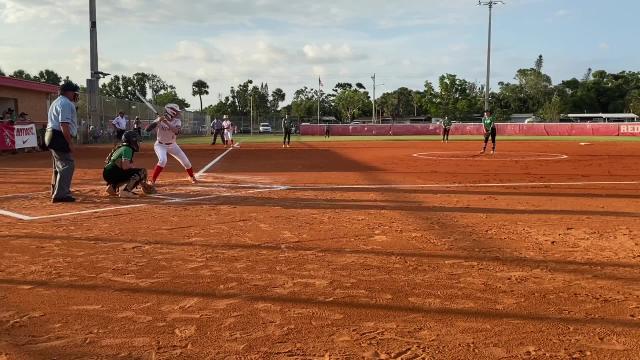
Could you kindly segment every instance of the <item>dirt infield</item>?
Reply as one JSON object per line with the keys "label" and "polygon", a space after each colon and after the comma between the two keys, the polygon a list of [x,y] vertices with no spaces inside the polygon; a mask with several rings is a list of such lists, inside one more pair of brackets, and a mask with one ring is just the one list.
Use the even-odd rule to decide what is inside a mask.
{"label": "dirt infield", "polygon": [[[246,144],[227,153],[193,186],[173,159],[160,180],[160,196],[134,200],[107,199],[102,195],[101,169],[108,147],[86,147],[79,150],[74,186],[78,204],[51,205],[48,200],[49,155],[27,154],[0,157],[0,341],[0,359],[493,359],[550,358],[635,359],[640,357],[640,143],[600,143],[588,146],[564,142],[500,142],[496,157],[478,156],[479,143],[363,142],[297,143],[289,150],[274,144]],[[195,169],[202,169],[224,153],[222,148],[185,146]],[[147,143],[136,161],[150,169],[155,162]]]}

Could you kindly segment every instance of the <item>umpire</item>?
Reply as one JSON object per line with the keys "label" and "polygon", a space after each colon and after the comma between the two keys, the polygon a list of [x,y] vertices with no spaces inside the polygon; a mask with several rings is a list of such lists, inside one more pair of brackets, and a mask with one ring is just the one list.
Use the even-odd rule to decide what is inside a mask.
{"label": "umpire", "polygon": [[72,138],[76,136],[78,127],[77,122],[76,103],[79,98],[80,87],[69,80],[60,87],[60,95],[51,105],[48,112],[48,122],[45,137],[45,144],[52,154],[53,162],[53,172],[51,186],[53,203],[65,203],[76,202],[75,198],[71,194],[71,185],[75,167],[75,163],[73,155],[74,146]]}
{"label": "umpire", "polygon": [[224,129],[222,121],[217,118],[215,118],[213,122],[211,124],[211,131],[213,135],[213,137],[211,145],[216,145],[218,136],[220,136],[221,141],[223,145],[225,144]]}

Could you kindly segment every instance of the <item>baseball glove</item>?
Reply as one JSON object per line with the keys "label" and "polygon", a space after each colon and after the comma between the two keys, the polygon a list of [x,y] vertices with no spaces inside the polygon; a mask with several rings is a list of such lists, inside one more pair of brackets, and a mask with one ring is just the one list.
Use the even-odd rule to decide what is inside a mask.
{"label": "baseball glove", "polygon": [[142,190],[145,195],[149,195],[156,194],[157,192],[156,187],[147,183],[142,183],[141,186]]}

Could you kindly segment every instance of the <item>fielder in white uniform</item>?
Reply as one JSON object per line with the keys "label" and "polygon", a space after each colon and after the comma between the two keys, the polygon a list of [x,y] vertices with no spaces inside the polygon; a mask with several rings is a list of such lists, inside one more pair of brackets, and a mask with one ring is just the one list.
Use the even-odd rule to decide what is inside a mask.
{"label": "fielder in white uniform", "polygon": [[165,114],[157,118],[154,122],[147,126],[146,131],[150,132],[157,129],[157,140],[153,147],[158,158],[158,162],[154,169],[151,179],[151,184],[154,185],[160,174],[166,166],[168,158],[167,154],[173,156],[185,169],[189,176],[192,183],[196,183],[197,181],[193,172],[192,166],[186,155],[178,145],[176,141],[181,130],[180,109],[178,105],[174,104],[169,104],[165,106]]}
{"label": "fielder in white uniform", "polygon": [[225,148],[228,146],[234,147],[233,132],[233,124],[230,120],[228,115],[224,115],[223,120],[224,138],[225,144]]}

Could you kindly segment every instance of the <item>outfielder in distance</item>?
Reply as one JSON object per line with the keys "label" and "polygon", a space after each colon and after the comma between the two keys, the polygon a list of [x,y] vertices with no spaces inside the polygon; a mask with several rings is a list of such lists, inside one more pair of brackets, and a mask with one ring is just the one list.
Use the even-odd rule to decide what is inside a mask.
{"label": "outfielder in distance", "polygon": [[177,143],[177,136],[181,131],[181,122],[180,115],[181,111],[178,105],[174,104],[167,104],[165,107],[165,114],[160,116],[145,129],[148,133],[157,130],[157,140],[153,147],[158,158],[158,162],[154,169],[150,183],[154,186],[159,176],[166,166],[167,162],[167,154],[173,156],[186,170],[192,183],[197,183],[192,167],[191,163]]}

